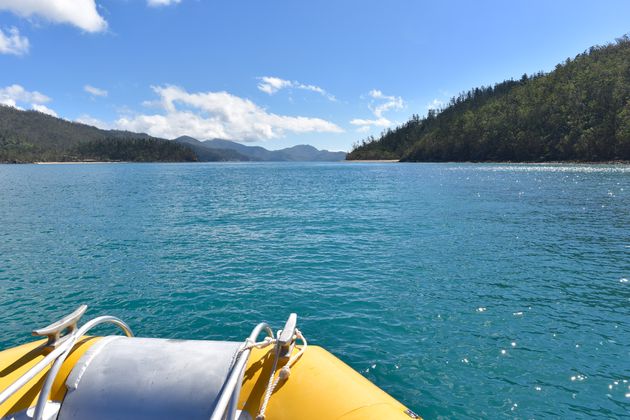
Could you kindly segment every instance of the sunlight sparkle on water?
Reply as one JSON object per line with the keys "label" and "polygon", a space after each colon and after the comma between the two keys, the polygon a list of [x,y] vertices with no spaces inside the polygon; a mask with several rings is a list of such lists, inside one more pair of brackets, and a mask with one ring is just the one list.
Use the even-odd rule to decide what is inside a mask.
{"label": "sunlight sparkle on water", "polygon": [[[630,173],[630,166],[626,165],[604,166],[606,165],[574,165],[538,164],[512,164],[510,165],[498,165],[486,166],[475,168],[480,171],[497,172],[524,172],[569,173]],[[463,167],[455,167],[450,170],[463,170],[469,168]]]}

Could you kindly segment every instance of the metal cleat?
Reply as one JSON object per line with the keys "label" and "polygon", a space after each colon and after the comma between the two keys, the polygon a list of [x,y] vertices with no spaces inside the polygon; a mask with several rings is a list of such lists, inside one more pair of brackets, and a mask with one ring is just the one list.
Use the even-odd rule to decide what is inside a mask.
{"label": "metal cleat", "polygon": [[292,352],[295,345],[295,339],[294,341],[296,327],[297,327],[297,313],[291,313],[288,319],[285,324],[284,328],[279,332],[278,337],[278,345],[281,347],[279,357],[286,358],[290,357]]}
{"label": "metal cleat", "polygon": [[73,313],[69,314],[57,321],[43,328],[31,331],[33,336],[47,336],[48,338],[47,346],[55,348],[60,344],[75,331],[77,330],[77,324],[87,309],[87,305],[80,305]]}

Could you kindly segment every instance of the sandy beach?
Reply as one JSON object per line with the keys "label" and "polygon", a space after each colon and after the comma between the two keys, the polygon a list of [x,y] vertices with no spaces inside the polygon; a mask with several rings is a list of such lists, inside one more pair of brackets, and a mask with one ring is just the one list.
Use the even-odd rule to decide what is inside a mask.
{"label": "sandy beach", "polygon": [[345,160],[341,162],[350,163],[397,163],[400,161],[395,159],[393,160]]}
{"label": "sandy beach", "polygon": [[50,165],[71,164],[107,164],[120,163],[124,163],[126,162],[118,161],[65,161],[67,162],[59,161],[54,161],[50,162],[33,162],[33,164],[42,165]]}

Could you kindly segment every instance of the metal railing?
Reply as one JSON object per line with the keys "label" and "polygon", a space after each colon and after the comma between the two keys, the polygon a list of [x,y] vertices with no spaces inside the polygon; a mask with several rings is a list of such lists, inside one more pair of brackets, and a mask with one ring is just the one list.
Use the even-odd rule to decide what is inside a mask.
{"label": "metal railing", "polygon": [[[76,324],[88,306],[82,305],[76,311],[45,328],[34,331],[34,335],[46,335],[49,339],[45,346],[52,348],[51,352],[6,388],[0,392],[0,405],[8,399],[48,367],[51,363],[53,364],[47,375],[38,399],[33,419],[40,420],[55,378],[61,366],[78,340],[90,330],[100,324],[111,323],[121,328],[128,337],[132,337],[133,333],[127,324],[114,316],[103,316],[92,319],[77,329]],[[68,334],[61,336],[63,330],[69,330]]]}
{"label": "metal railing", "polygon": [[[237,391],[242,381],[243,374],[252,349],[247,348],[237,358],[219,395],[212,415],[209,420],[224,420],[228,414],[233,417],[238,401],[239,396]],[[255,342],[257,338],[263,330],[272,338],[274,337],[273,332],[267,323],[259,323],[252,331],[248,340],[250,342]]]}
{"label": "metal railing", "polygon": [[33,420],[42,420],[44,409],[54,381],[63,363],[78,340],[93,328],[101,324],[108,323],[114,324],[122,329],[127,337],[133,337],[133,333],[127,324],[118,318],[111,316],[100,316],[87,322],[80,328],[74,332],[64,343],[65,351],[60,354],[56,359],[47,375],[39,395],[33,418]]}
{"label": "metal railing", "polygon": [[[32,420],[41,420],[55,379],[62,365],[78,341],[96,326],[107,323],[116,325],[122,329],[126,336],[133,337],[133,333],[128,325],[117,317],[111,316],[101,316],[88,321],[78,329],[76,325],[88,306],[83,305],[74,312],[46,327],[33,332],[34,335],[47,336],[49,341],[44,345],[52,350],[37,363],[0,393],[0,404],[3,403],[52,364],[45,377],[44,382],[40,391]],[[252,350],[252,346],[243,346],[237,353],[229,371],[227,378],[216,400],[215,408],[209,420],[219,420],[234,419],[244,372]],[[274,335],[269,325],[265,323],[260,323],[252,331],[246,343],[255,343],[259,335],[264,331],[268,337],[272,339],[271,343],[275,343]],[[295,327],[295,319],[290,318],[286,325],[293,324],[293,328],[288,329],[285,325],[285,330],[293,331]],[[60,335],[66,330],[66,335]]]}

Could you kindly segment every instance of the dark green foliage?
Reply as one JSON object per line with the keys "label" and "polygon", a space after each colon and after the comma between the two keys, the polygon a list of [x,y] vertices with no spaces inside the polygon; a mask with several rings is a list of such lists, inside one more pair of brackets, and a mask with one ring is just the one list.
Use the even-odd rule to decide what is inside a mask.
{"label": "dark green foliage", "polygon": [[166,140],[144,138],[134,139],[119,139],[113,138],[111,139],[95,140],[79,144],[74,150],[76,155],[72,156],[75,160],[122,161],[145,162],[163,162],[196,161],[197,159],[194,153],[189,148],[177,143]]}
{"label": "dark green foliage", "polygon": [[356,146],[347,159],[400,159],[404,161],[595,161],[630,160],[630,39],[625,35],[614,44],[593,48],[572,60],[568,59],[549,74],[524,75],[519,81],[509,80],[491,87],[477,88],[452,99],[446,108],[438,112],[432,111],[422,120],[416,115],[404,125],[383,133],[379,139],[368,138]]}
{"label": "dark green foliage", "polygon": [[67,121],[34,111],[24,111],[5,106],[0,106],[0,162],[70,161],[94,160],[99,161],[134,161],[138,162],[159,161],[197,161],[196,154],[187,146],[165,140],[153,138],[148,135],[115,130],[101,130],[95,127]]}

